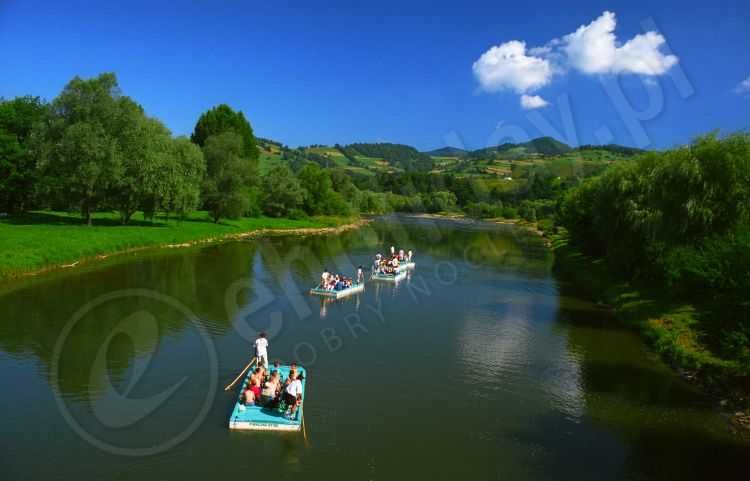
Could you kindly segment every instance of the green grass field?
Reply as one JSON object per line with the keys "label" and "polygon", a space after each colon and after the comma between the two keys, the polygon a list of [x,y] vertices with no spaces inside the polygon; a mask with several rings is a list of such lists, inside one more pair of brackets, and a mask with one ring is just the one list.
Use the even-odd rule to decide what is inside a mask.
{"label": "green grass field", "polygon": [[0,281],[47,267],[69,264],[81,259],[143,247],[177,244],[263,229],[289,229],[334,227],[352,220],[332,217],[318,217],[301,220],[281,219],[261,217],[232,220],[224,220],[217,224],[213,223],[206,212],[196,212],[183,221],[158,219],[152,223],[134,218],[130,225],[120,225],[116,213],[99,213],[94,215],[94,225],[90,227],[82,225],[79,215],[50,211],[31,213],[21,217],[0,218]]}

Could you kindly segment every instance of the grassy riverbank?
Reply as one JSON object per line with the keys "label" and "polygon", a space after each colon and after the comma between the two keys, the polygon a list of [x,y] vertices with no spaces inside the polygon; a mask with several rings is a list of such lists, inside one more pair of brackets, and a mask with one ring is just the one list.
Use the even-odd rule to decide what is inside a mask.
{"label": "grassy riverbank", "polygon": [[333,228],[357,221],[353,218],[319,217],[298,220],[265,217],[224,220],[217,224],[213,223],[206,212],[195,212],[182,221],[157,218],[152,222],[135,219],[128,225],[121,225],[118,216],[112,213],[95,213],[93,226],[82,225],[80,216],[68,213],[44,211],[31,213],[21,217],[0,218],[0,281],[52,268],[74,264],[81,261],[120,252],[149,247],[182,245],[200,241],[208,241],[266,230],[293,231],[302,229],[312,232],[317,229]]}
{"label": "grassy riverbank", "polygon": [[744,408],[748,405],[750,390],[750,375],[747,371],[747,366],[737,360],[722,358],[707,341],[700,319],[706,314],[707,307],[701,305],[670,300],[664,292],[645,286],[639,286],[616,278],[609,272],[603,260],[586,256],[570,242],[566,234],[549,234],[552,248],[555,254],[555,268],[562,278],[570,282],[583,295],[598,302],[612,307],[620,321],[638,330],[645,336],[656,351],[686,378],[697,383],[711,394],[728,399],[726,407]]}

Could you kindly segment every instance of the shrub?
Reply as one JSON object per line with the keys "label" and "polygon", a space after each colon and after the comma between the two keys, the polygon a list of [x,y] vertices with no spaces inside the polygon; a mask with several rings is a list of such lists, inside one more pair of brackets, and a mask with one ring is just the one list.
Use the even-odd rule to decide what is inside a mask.
{"label": "shrub", "polygon": [[485,202],[479,202],[475,203],[468,203],[464,210],[470,217],[477,218],[496,218],[502,216],[502,204],[492,204]]}
{"label": "shrub", "polygon": [[507,206],[502,209],[502,213],[501,214],[503,218],[510,219],[516,219],[519,217],[518,210],[515,208],[508,206]]}

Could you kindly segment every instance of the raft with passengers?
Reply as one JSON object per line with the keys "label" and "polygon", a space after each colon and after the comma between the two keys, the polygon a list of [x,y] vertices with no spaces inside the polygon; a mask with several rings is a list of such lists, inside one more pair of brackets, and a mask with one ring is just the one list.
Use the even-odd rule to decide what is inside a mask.
{"label": "raft with passengers", "polygon": [[405,278],[409,269],[415,268],[415,263],[413,260],[413,254],[411,250],[406,254],[402,248],[397,254],[395,249],[392,245],[390,257],[383,257],[382,254],[377,254],[373,266],[371,277],[372,280],[376,280],[390,282],[397,282]]}
{"label": "raft with passengers", "polygon": [[310,294],[333,298],[337,299],[360,292],[364,291],[364,274],[362,266],[358,266],[356,275],[354,279],[338,274],[331,274],[326,267],[321,276],[320,284],[310,290]]}
{"label": "raft with passengers", "polygon": [[283,365],[276,361],[269,370],[267,349],[268,343],[265,333],[261,333],[254,343],[256,355],[235,380],[235,381],[224,389],[230,389],[242,375],[247,372],[239,391],[238,397],[229,419],[229,428],[236,430],[296,431],[303,429],[303,401],[305,394],[307,371],[293,362],[289,365]]}

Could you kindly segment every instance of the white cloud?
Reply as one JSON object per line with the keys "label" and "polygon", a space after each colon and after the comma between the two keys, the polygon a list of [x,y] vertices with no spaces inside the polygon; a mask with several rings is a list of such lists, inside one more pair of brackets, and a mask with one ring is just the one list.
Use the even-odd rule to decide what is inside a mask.
{"label": "white cloud", "polygon": [[617,23],[615,13],[605,11],[601,16],[589,24],[580,26],[576,31],[563,37],[563,48],[570,66],[586,74],[622,73],[654,76],[663,74],[679,61],[675,55],[666,55],[659,50],[665,42],[664,36],[652,31],[642,34],[638,34],[620,46],[614,32]]}
{"label": "white cloud", "polygon": [[523,109],[528,110],[540,108],[544,107],[549,105],[549,103],[541,97],[537,95],[529,95],[523,94],[520,99],[520,103]]}
{"label": "white cloud", "polygon": [[513,90],[520,94],[532,91],[548,84],[553,74],[552,68],[549,61],[543,58],[526,54],[526,44],[521,41],[513,40],[508,42],[492,47],[484,53],[473,65],[473,72],[483,89],[490,92],[495,92],[503,90]]}
{"label": "white cloud", "polygon": [[735,88],[735,92],[739,94],[743,94],[750,93],[750,76],[747,76],[749,77],[744,80]]}
{"label": "white cloud", "polygon": [[[482,89],[489,92],[511,90],[520,95],[521,107],[528,110],[547,106],[548,102],[538,95],[527,95],[549,84],[555,76],[563,76],[571,68],[588,75],[611,74],[634,74],[643,76],[649,82],[654,82],[653,77],[664,74],[680,60],[676,56],[661,52],[666,42],[662,35],[654,31],[639,34],[622,43],[615,36],[617,21],[614,12],[605,11],[589,24],[580,26],[577,30],[560,38],[554,38],[542,46],[527,48],[525,41],[513,40],[492,47],[481,55],[473,64],[473,72]],[[750,77],[737,87],[737,93],[750,92]]]}

